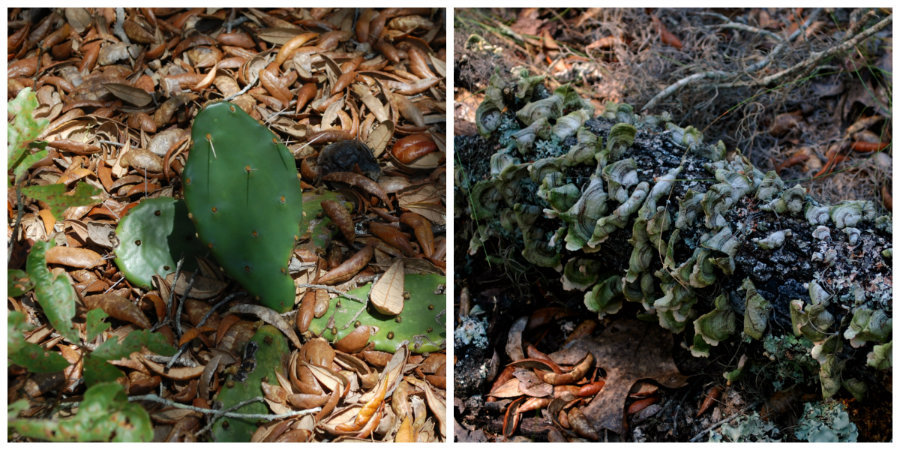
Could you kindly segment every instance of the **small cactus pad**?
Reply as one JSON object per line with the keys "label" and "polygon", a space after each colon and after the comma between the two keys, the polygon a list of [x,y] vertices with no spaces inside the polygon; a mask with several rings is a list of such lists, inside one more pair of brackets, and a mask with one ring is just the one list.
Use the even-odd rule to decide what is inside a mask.
{"label": "small cactus pad", "polygon": [[227,273],[265,305],[280,312],[288,311],[293,305],[295,289],[287,268],[302,216],[302,200],[296,165],[290,152],[273,133],[231,102],[221,102],[207,106],[195,117],[192,129],[192,148],[183,173],[185,200],[200,237]]}
{"label": "small cactus pad", "polygon": [[[277,384],[276,371],[284,375],[282,358],[289,353],[287,340],[280,331],[269,325],[262,325],[245,346],[240,366],[236,373],[230,376],[216,399],[224,411],[238,404],[263,395],[261,383],[265,381],[271,384]],[[215,442],[248,442],[258,427],[257,421],[227,417],[218,419],[213,425],[212,432]],[[269,409],[262,403],[256,402],[237,408],[236,412],[247,414],[267,414]]]}
{"label": "small cactus pad", "polygon": [[117,226],[116,233],[119,243],[115,250],[117,265],[129,281],[135,285],[150,289],[152,275],[164,276],[175,271],[177,260],[184,258],[184,269],[193,270],[197,267],[195,256],[204,256],[207,252],[201,242],[196,238],[194,226],[188,218],[187,208],[182,201],[167,197],[143,199],[140,204],[130,210]]}
{"label": "small cactus pad", "polygon": [[[332,299],[327,312],[321,317],[314,319],[309,327],[310,331],[330,341],[337,341],[349,334],[359,325],[375,326],[379,329],[370,339],[375,349],[393,353],[404,340],[409,341],[409,350],[418,353],[422,353],[438,351],[444,348],[446,333],[446,309],[444,289],[446,281],[444,276],[433,274],[406,274],[404,290],[409,295],[399,316],[388,316],[377,313],[370,304],[356,319],[357,323],[351,321],[363,305],[353,300],[343,297]],[[350,291],[349,294],[362,298],[368,297],[372,284],[370,283]]]}

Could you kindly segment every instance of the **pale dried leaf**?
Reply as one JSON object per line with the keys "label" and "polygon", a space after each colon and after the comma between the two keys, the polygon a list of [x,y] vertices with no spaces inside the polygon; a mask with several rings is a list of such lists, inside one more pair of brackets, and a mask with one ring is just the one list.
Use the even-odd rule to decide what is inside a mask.
{"label": "pale dried leaf", "polygon": [[391,316],[399,315],[402,311],[404,304],[404,293],[405,267],[402,259],[397,259],[391,266],[373,285],[370,294],[370,300],[375,309],[380,313]]}
{"label": "pale dried leaf", "polygon": [[366,140],[366,143],[373,152],[374,156],[377,158],[383,153],[392,137],[394,129],[394,123],[388,119],[379,123],[369,134]]}
{"label": "pale dried leaf", "polygon": [[131,85],[119,83],[107,83],[103,86],[112,93],[116,97],[126,102],[139,107],[147,106],[152,101],[152,96],[142,89],[131,86]]}
{"label": "pale dried leaf", "polygon": [[302,345],[292,327],[282,316],[270,308],[261,305],[245,304],[238,304],[231,308],[227,313],[233,313],[252,314],[256,316],[261,320],[275,327],[287,337],[295,347],[299,349]]}

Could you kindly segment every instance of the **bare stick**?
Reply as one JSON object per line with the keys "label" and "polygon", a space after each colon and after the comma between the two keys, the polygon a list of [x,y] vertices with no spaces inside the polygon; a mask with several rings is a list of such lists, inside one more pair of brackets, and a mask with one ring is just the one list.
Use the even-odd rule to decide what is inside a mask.
{"label": "bare stick", "polygon": [[[805,73],[813,68],[822,61],[842,52],[848,51],[853,47],[889,25],[892,21],[892,15],[889,15],[873,26],[855,35],[851,32],[860,29],[856,27],[851,29],[847,39],[841,43],[825,51],[812,53],[807,59],[776,73],[757,80],[730,81],[713,84],[711,87],[716,89],[744,87],[765,87],[777,84],[794,75]],[[781,40],[772,52],[764,59],[744,69],[742,73],[719,71],[714,70],[691,75],[681,79],[666,88],[645,104],[642,110],[649,111],[662,101],[684,87],[707,79],[716,80],[734,79],[757,72],[767,66],[781,55],[789,42],[799,37],[819,14],[819,10],[815,10],[799,29],[793,33],[785,40]],[[730,23],[722,26],[750,31],[757,31],[751,27]],[[871,12],[858,22],[863,24],[867,18],[874,14]]]}
{"label": "bare stick", "polygon": [[[240,413],[198,407],[191,405],[176,402],[166,399],[154,394],[148,394],[146,395],[132,396],[128,397],[128,401],[147,401],[162,404],[166,406],[182,409],[186,409],[206,414],[213,414],[218,416],[254,420],[266,420],[270,421],[310,414],[321,411],[321,407],[317,407],[309,409],[296,411],[280,414],[262,414]],[[247,404],[264,401],[261,396],[256,398],[243,402],[235,407],[245,406]]]}

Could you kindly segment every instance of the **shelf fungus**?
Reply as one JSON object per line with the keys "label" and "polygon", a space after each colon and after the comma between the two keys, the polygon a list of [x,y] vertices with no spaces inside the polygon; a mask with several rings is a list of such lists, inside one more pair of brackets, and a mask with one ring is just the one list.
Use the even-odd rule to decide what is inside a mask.
{"label": "shelf fungus", "polygon": [[[471,220],[469,253],[551,273],[557,272],[563,287],[581,299],[587,309],[601,317],[627,313],[655,319],[664,330],[681,334],[695,356],[708,356],[716,346],[733,339],[761,340],[768,335],[793,332],[815,343],[811,353],[819,363],[823,396],[833,395],[845,379],[869,380],[860,371],[890,367],[892,218],[870,201],[845,201],[835,205],[822,204],[810,196],[804,184],[788,185],[773,171],[762,172],[737,150],[728,150],[722,142],[707,143],[698,128],[673,124],[670,114],[638,114],[630,105],[607,103],[599,114],[566,85],[549,92],[541,79],[515,68],[512,75],[494,74],[476,116],[478,137],[458,137],[456,146],[465,176],[457,176],[457,212],[466,211]],[[771,326],[789,317],[793,327]]]}

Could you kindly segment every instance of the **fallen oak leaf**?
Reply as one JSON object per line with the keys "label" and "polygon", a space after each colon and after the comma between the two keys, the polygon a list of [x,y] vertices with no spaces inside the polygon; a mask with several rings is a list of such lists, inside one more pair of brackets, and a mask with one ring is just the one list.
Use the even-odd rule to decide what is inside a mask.
{"label": "fallen oak leaf", "polygon": [[256,316],[261,320],[273,326],[286,336],[297,349],[301,348],[302,344],[300,343],[299,339],[290,324],[276,312],[270,308],[264,306],[251,304],[238,304],[229,309],[226,313],[235,313],[252,314]]}
{"label": "fallen oak leaf", "polygon": [[148,329],[153,325],[139,307],[126,298],[112,293],[102,294],[83,297],[83,301],[88,310],[98,309],[102,310],[111,317],[131,323],[143,329]]}
{"label": "fallen oak leaf", "polygon": [[404,299],[405,267],[402,259],[397,259],[373,285],[369,295],[373,307],[379,312],[386,315],[393,316],[399,315],[402,311],[404,304]]}
{"label": "fallen oak leaf", "polygon": [[105,261],[101,255],[89,249],[64,246],[56,246],[49,249],[46,254],[47,263],[59,264],[71,267],[86,269],[104,265]]}
{"label": "fallen oak leaf", "polygon": [[201,376],[205,370],[205,366],[199,365],[196,367],[183,367],[168,369],[163,365],[151,361],[142,355],[140,358],[144,365],[152,371],[164,377],[181,381],[193,379]]}
{"label": "fallen oak leaf", "polygon": [[325,285],[335,284],[349,280],[366,266],[374,255],[374,250],[372,246],[366,246],[345,261],[337,267],[331,270],[319,279],[317,283]]}
{"label": "fallen oak leaf", "polygon": [[550,355],[553,360],[559,364],[575,364],[588,352],[592,353],[598,366],[606,370],[605,386],[583,411],[586,417],[599,428],[606,428],[621,435],[625,430],[625,402],[632,387],[638,380],[651,379],[664,386],[672,388],[681,387],[687,384],[687,377],[680,373],[672,358],[671,351],[671,335],[657,326],[634,320],[620,320],[611,324],[596,338],[582,338],[574,341],[565,348]]}

